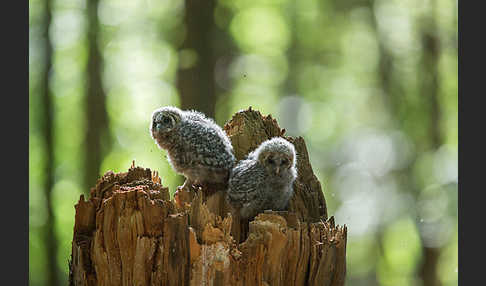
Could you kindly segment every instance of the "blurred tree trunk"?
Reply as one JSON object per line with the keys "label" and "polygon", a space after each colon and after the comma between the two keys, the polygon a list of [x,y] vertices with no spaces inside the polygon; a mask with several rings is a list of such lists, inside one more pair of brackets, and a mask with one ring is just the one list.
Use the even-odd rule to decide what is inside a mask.
{"label": "blurred tree trunk", "polygon": [[[70,285],[195,285],[256,285],[260,286],[297,285],[343,286],[345,281],[347,228],[335,225],[333,216],[329,219],[320,183],[312,172],[304,139],[287,137],[296,147],[298,154],[298,177],[295,184],[295,193],[290,202],[289,211],[276,212],[266,211],[258,216],[246,226],[249,230],[242,241],[233,235],[242,233],[234,227],[244,228],[237,218],[227,215],[219,216],[221,209],[211,209],[203,200],[202,192],[197,190],[190,201],[170,200],[169,190],[161,185],[161,178],[150,170],[134,166],[124,173],[107,172],[91,191],[90,197],[86,202],[83,195],[76,206],[75,222],[70,265]],[[256,111],[246,110],[236,114],[224,128],[232,141],[236,157],[241,158],[262,141],[282,133],[275,120]]]}
{"label": "blurred tree trunk", "polygon": [[[421,74],[418,78],[420,79],[419,88],[421,104],[420,108],[425,108],[423,114],[428,115],[426,122],[428,138],[413,138],[415,143],[425,149],[437,150],[441,146],[442,142],[440,131],[440,109],[438,95],[438,75],[439,41],[435,19],[435,1],[431,1],[432,13],[427,13],[426,17],[422,19],[424,24],[421,28],[421,32],[422,54],[418,69]],[[383,99],[390,113],[394,118],[394,124],[400,125],[409,117],[414,116],[406,111],[411,108],[404,103],[405,94],[403,83],[398,81],[396,75],[394,78],[393,56],[386,48],[383,38],[380,34],[378,26],[377,17],[374,11],[374,0],[369,1],[369,7],[372,12],[372,17],[371,22],[375,32],[379,46],[379,76],[384,96]],[[421,265],[419,265],[418,273],[424,284],[422,285],[435,286],[440,285],[437,272],[438,260],[441,250],[440,248],[435,248],[427,247],[422,238],[422,250],[423,260]],[[402,171],[405,177],[415,201],[418,202],[419,188],[414,182],[413,167],[417,159],[415,156],[410,162],[407,168]],[[420,219],[417,214],[416,223],[418,226]]]}
{"label": "blurred tree trunk", "polygon": [[[374,32],[378,45],[378,50],[379,54],[377,76],[381,87],[382,101],[391,119],[391,125],[394,126],[399,125],[402,119],[402,115],[407,113],[401,113],[401,108],[404,108],[400,104],[405,95],[405,91],[402,87],[401,83],[395,81],[393,74],[394,70],[393,65],[393,56],[387,48],[383,38],[379,30],[377,16],[374,9],[375,1],[371,0],[367,3],[371,13],[370,22]],[[385,251],[383,244],[384,229],[380,229],[375,233],[376,238],[375,239],[377,246],[378,257],[384,257]],[[412,163],[402,171],[406,179],[404,183],[410,182],[412,173],[411,167]],[[410,184],[408,185],[403,185],[404,188],[410,190],[415,199],[417,191],[415,184]],[[374,280],[375,284],[379,285],[378,271],[374,270]]]}
{"label": "blurred tree trunk", "polygon": [[297,95],[298,93],[297,86],[298,76],[298,60],[301,58],[298,53],[299,46],[297,34],[298,30],[297,24],[298,22],[297,18],[298,14],[296,10],[297,6],[295,1],[289,1],[287,5],[287,11],[290,35],[290,45],[287,51],[288,71],[287,79],[284,87],[285,89],[283,94],[288,95]]}
{"label": "blurred tree trunk", "polygon": [[[298,30],[298,4],[294,1],[289,1],[286,6],[285,13],[287,18],[288,28],[290,36],[290,44],[286,51],[287,67],[287,76],[279,94],[279,100],[280,102],[278,112],[281,121],[286,130],[287,134],[292,135],[301,134],[300,129],[300,124],[299,120],[302,116],[302,111],[305,100],[303,99],[298,86],[299,74],[299,69],[300,59],[304,62],[309,58],[312,57],[313,51],[307,51],[303,53],[297,36]],[[288,100],[280,101],[286,97]]]}
{"label": "blurred tree trunk", "polygon": [[[215,25],[214,16],[214,12],[216,5],[216,0],[203,1],[199,0],[185,0],[185,18],[184,27],[185,35],[183,43],[179,50],[179,65],[176,84],[179,92],[180,104],[181,109],[193,109],[202,112],[211,118],[215,118],[216,112],[216,105],[220,91],[216,84],[215,73],[218,57],[228,52],[229,49],[223,50],[229,42],[227,35]],[[231,60],[228,56],[225,60],[226,64],[223,68],[227,69]],[[180,175],[176,175],[180,185],[184,181],[184,177]],[[227,77],[227,73],[223,72],[222,76]],[[223,107],[219,109],[224,111],[227,109]]]}
{"label": "blurred tree trunk", "polygon": [[99,35],[98,8],[99,0],[87,0],[87,6],[88,28],[88,58],[86,75],[87,79],[85,102],[86,126],[85,149],[85,161],[83,186],[86,191],[99,176],[101,162],[111,142],[108,121],[108,116],[106,108],[106,96],[103,89],[102,82],[102,70],[103,60],[99,48]]}
{"label": "blurred tree trunk", "polygon": [[55,286],[59,285],[58,269],[57,264],[57,238],[55,230],[55,218],[53,212],[52,198],[51,194],[54,183],[54,151],[53,140],[54,124],[53,113],[54,113],[49,81],[52,64],[52,58],[53,50],[49,36],[49,32],[52,20],[51,10],[52,0],[44,0],[44,24],[43,28],[44,48],[44,68],[42,72],[42,77],[40,91],[42,106],[41,134],[45,139],[45,161],[44,193],[46,201],[46,220],[43,240],[47,250],[46,256],[47,274],[47,285],[51,285]]}
{"label": "blurred tree trunk", "polygon": [[[431,0],[429,13],[422,19],[421,33],[422,55],[418,69],[421,80],[421,86],[420,91],[421,97],[427,100],[428,112],[429,118],[428,122],[429,146],[430,150],[438,150],[443,143],[443,138],[441,134],[441,120],[439,96],[439,68],[440,42],[436,20],[436,0]],[[441,285],[438,274],[438,266],[439,258],[442,248],[440,247],[429,247],[421,235],[423,247],[423,260],[419,274],[426,286],[436,286]]]}
{"label": "blurred tree trunk", "polygon": [[443,141],[441,134],[441,121],[439,95],[439,67],[440,45],[439,33],[435,17],[436,17],[436,0],[431,0],[430,3],[431,7],[430,11],[422,20],[420,34],[421,38],[422,54],[418,69],[421,73],[420,77],[422,80],[420,81],[421,85],[420,91],[421,97],[427,100],[428,111],[429,117],[429,129],[428,134],[430,134],[429,144],[429,148],[433,149],[437,149],[442,145]]}
{"label": "blurred tree trunk", "polygon": [[177,85],[180,95],[182,109],[194,109],[200,111],[213,118],[215,114],[215,109],[217,98],[214,73],[217,57],[214,53],[213,45],[216,33],[218,29],[214,22],[214,16],[215,0],[202,1],[200,0],[185,0],[185,39],[180,51],[180,64],[177,79]]}
{"label": "blurred tree trunk", "polygon": [[387,109],[389,114],[394,115],[393,121],[396,123],[401,115],[400,104],[405,95],[402,85],[393,78],[393,56],[387,48],[382,35],[379,30],[377,16],[374,9],[375,4],[375,0],[370,0],[368,3],[368,7],[372,13],[371,21],[371,25],[374,31],[378,46],[379,55],[378,64],[378,75],[382,91],[383,101]]}
{"label": "blurred tree trunk", "polygon": [[[236,45],[232,37],[228,31],[230,22],[234,15],[234,11],[227,7],[215,1],[216,5],[214,9],[214,28],[212,31],[212,49],[214,61],[213,77],[215,84],[215,106],[216,108],[214,117],[218,123],[224,124],[231,116],[230,106],[231,102],[232,80],[230,72],[231,65],[239,53]],[[220,17],[218,21],[216,21],[216,17]]]}

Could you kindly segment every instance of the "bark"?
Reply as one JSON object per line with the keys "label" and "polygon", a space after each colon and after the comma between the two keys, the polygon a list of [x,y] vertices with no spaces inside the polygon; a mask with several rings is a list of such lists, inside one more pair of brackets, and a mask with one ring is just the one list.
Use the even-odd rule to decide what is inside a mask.
{"label": "bark", "polygon": [[[298,154],[298,178],[295,184],[295,194],[290,203],[289,211],[265,211],[247,224],[228,213],[224,194],[217,193],[205,198],[202,190],[192,190],[193,194],[178,192],[173,200],[169,200],[169,190],[161,185],[161,179],[156,172],[133,166],[125,173],[108,172],[98,181],[87,202],[82,195],[77,205],[70,268],[70,285],[344,285],[346,266],[345,260],[347,228],[335,225],[333,216],[328,219],[324,198],[320,184],[312,171],[303,139],[286,137],[295,144]],[[285,133],[270,116],[263,117],[258,111],[246,110],[238,113],[223,127],[231,139],[238,159],[242,158],[262,141]]]}
{"label": "bark", "polygon": [[44,235],[44,240],[46,245],[47,285],[59,285],[58,271],[56,257],[57,259],[57,237],[55,231],[55,220],[53,210],[52,198],[51,194],[54,183],[54,140],[53,127],[54,123],[53,112],[53,105],[49,81],[50,77],[50,71],[52,67],[52,58],[53,48],[49,38],[49,31],[52,19],[51,12],[51,0],[46,0],[44,3],[44,25],[43,29],[44,43],[44,68],[42,72],[42,78],[40,91],[40,95],[42,103],[42,111],[41,132],[45,140],[45,179],[43,188],[46,201],[46,221]]}

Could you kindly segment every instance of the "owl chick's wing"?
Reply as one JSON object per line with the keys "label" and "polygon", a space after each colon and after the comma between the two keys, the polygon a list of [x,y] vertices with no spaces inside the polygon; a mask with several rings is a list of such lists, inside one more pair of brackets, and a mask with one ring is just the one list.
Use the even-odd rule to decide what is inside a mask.
{"label": "owl chick's wing", "polygon": [[265,175],[261,167],[256,161],[247,159],[242,161],[233,169],[229,182],[229,186],[228,197],[231,203],[238,205],[244,205],[250,203],[257,202],[262,200],[262,189],[264,188],[265,180]]}
{"label": "owl chick's wing", "polygon": [[193,121],[189,124],[186,124],[181,131],[183,136],[184,148],[186,159],[189,165],[197,166],[205,166],[217,169],[221,168],[226,169],[230,169],[234,163],[235,159],[232,153],[232,147],[227,138],[217,126],[201,121]]}

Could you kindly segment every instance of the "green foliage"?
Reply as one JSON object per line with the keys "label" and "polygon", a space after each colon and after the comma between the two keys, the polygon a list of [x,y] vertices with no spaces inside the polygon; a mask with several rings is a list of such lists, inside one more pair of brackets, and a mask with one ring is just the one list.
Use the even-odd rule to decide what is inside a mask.
{"label": "green foliage", "polygon": [[385,231],[383,238],[383,250],[384,254],[379,261],[379,280],[385,285],[397,285],[402,284],[398,281],[411,281],[405,285],[411,284],[415,267],[420,260],[420,240],[418,231],[413,220],[409,219],[402,219],[391,224]]}
{"label": "green foliage", "polygon": [[259,52],[271,54],[275,50],[285,50],[289,44],[289,31],[284,19],[278,9],[267,7],[254,7],[243,10],[237,13],[232,22],[230,28],[231,33],[242,50],[246,52]]}

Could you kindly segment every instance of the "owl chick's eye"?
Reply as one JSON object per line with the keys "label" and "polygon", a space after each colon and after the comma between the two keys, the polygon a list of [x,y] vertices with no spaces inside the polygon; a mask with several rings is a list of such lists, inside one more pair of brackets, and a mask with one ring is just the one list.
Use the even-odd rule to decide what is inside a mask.
{"label": "owl chick's eye", "polygon": [[283,159],[281,163],[283,164],[281,165],[287,165],[289,161],[287,159]]}
{"label": "owl chick's eye", "polygon": [[268,163],[273,165],[274,163],[275,165],[275,161],[271,158],[270,157],[267,161]]}
{"label": "owl chick's eye", "polygon": [[169,117],[164,117],[162,121],[164,124],[169,124],[171,121]]}

